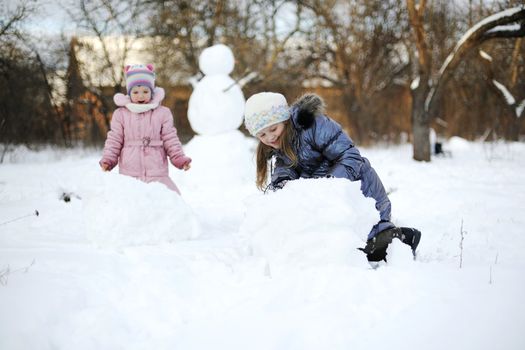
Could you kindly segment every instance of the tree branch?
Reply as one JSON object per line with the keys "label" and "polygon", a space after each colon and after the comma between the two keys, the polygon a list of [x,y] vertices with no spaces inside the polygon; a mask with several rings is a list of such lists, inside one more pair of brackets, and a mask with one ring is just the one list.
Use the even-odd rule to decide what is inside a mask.
{"label": "tree branch", "polygon": [[[505,38],[509,31],[494,31],[487,35],[490,30],[499,26],[525,21],[525,7],[523,6],[502,11],[486,18],[479,22],[467,32],[464,35],[458,42],[452,52],[447,58],[440,69],[436,84],[430,91],[427,96],[425,103],[425,108],[428,113],[429,119],[433,116],[436,110],[436,101],[438,101],[442,93],[443,87],[458,66],[468,54],[472,53],[475,49],[484,42],[490,39],[501,37]],[[521,32],[523,25],[520,25],[520,30],[514,32]]]}
{"label": "tree branch", "polygon": [[[18,5],[11,17],[10,17],[4,25],[4,20],[0,18],[0,24],[3,24],[0,28],[0,38],[3,36],[8,34],[10,29],[17,23],[25,19],[28,15],[34,9],[29,6],[26,1]],[[2,14],[7,16],[12,15],[9,13]]]}
{"label": "tree branch", "polygon": [[431,63],[431,58],[429,54],[428,43],[427,45],[426,38],[427,36],[424,27],[423,23],[423,19],[426,2],[423,0],[417,5],[414,2],[414,0],[407,0],[407,4],[409,15],[409,20],[412,27],[414,31],[415,40],[418,53],[419,66],[420,70],[419,74],[429,77],[430,73]]}
{"label": "tree branch", "polygon": [[484,41],[496,38],[517,38],[525,36],[525,21],[522,21],[518,26],[518,28],[503,28],[497,31],[497,27],[487,32],[482,36],[481,40]]}

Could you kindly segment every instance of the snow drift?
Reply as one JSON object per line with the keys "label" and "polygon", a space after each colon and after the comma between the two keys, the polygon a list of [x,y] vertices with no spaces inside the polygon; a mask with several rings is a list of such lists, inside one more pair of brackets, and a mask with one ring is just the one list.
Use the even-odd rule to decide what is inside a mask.
{"label": "snow drift", "polygon": [[84,188],[82,192],[84,211],[83,219],[87,237],[99,247],[157,244],[185,240],[198,237],[199,231],[198,226],[191,209],[177,193],[167,190],[165,185],[158,183],[145,183],[130,177],[120,175],[115,172],[101,174],[90,179],[91,185],[90,189]]}
{"label": "snow drift", "polygon": [[312,266],[331,264],[349,264],[355,266],[367,266],[363,253],[355,248],[364,246],[367,235],[372,226],[380,219],[374,207],[374,201],[363,196],[360,190],[359,182],[353,183],[345,179],[302,179],[288,182],[284,189],[270,194],[249,197],[245,202],[247,207],[246,216],[239,233],[248,241],[254,255],[264,257],[269,261],[272,268],[277,266],[292,265],[304,268]]}

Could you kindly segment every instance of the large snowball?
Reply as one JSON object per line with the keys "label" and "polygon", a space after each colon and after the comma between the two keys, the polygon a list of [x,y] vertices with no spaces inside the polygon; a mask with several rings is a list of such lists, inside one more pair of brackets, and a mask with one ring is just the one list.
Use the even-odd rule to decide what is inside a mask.
{"label": "large snowball", "polygon": [[353,183],[345,179],[302,179],[288,182],[284,189],[268,195],[253,196],[246,201],[247,209],[245,220],[241,226],[240,233],[252,248],[254,255],[266,258],[272,270],[292,266],[298,266],[302,268],[331,264],[342,264],[369,268],[365,255],[356,249],[364,246],[368,232],[378,219],[373,200],[364,197],[359,188],[359,182]]}
{"label": "large snowball", "polygon": [[147,184],[133,178],[115,173],[102,173],[94,178],[90,179],[93,185],[90,190],[83,193],[84,225],[87,236],[92,242],[101,247],[118,247],[135,245],[169,243],[193,238],[198,235],[198,226],[191,209],[178,194],[168,189],[165,185],[158,183],[151,183]]}
{"label": "large snowball", "polygon": [[223,75],[229,75],[233,71],[234,65],[234,57],[232,52],[230,48],[222,44],[218,44],[204,49],[199,58],[199,66],[201,71],[206,75],[214,75],[218,74]]}
{"label": "large snowball", "polygon": [[198,83],[190,97],[188,111],[188,119],[193,130],[199,134],[204,135],[212,135],[236,129],[242,124],[243,119],[245,98],[240,88],[230,76],[222,75],[213,75],[211,76],[206,76]]}

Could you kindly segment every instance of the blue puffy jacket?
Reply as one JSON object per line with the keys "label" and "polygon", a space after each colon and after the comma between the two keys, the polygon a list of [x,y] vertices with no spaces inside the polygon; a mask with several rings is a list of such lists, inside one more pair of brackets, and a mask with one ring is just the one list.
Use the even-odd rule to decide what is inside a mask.
{"label": "blue puffy jacket", "polygon": [[[293,141],[295,151],[298,157],[298,165],[290,168],[291,160],[278,150],[274,150],[273,154],[276,158],[275,166],[271,178],[270,188],[276,189],[281,188],[286,180],[331,176],[339,178],[346,178],[352,181],[361,180],[361,191],[365,196],[374,198],[376,202],[375,207],[380,213],[380,220],[389,222],[391,218],[391,205],[381,180],[366,158],[362,157],[350,138],[335,121],[324,115],[324,102],[320,97],[314,94],[306,94],[291,106],[291,122],[296,131],[296,135]],[[393,225],[388,222],[372,231],[377,231]],[[378,232],[372,232],[372,236]]]}

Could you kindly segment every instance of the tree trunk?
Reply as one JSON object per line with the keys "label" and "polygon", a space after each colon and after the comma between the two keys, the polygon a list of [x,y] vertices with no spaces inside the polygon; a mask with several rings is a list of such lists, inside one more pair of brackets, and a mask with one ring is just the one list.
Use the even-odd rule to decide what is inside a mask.
{"label": "tree trunk", "polygon": [[426,106],[426,98],[430,89],[429,87],[432,64],[432,57],[429,46],[427,42],[427,34],[423,23],[426,3],[426,1],[422,0],[416,5],[415,0],[407,0],[407,6],[409,14],[409,19],[412,29],[417,50],[417,71],[419,82],[416,87],[413,87],[411,91],[412,95],[412,112],[413,154],[413,159],[419,161],[430,161],[430,142],[429,138],[430,134],[430,118]]}
{"label": "tree trunk", "polygon": [[0,157],[0,164],[2,164],[4,160],[6,154],[9,148],[9,143],[10,142],[6,141],[1,145],[3,145],[3,149],[1,154]]}
{"label": "tree trunk", "polygon": [[425,110],[425,99],[429,89],[427,84],[424,84],[413,90],[412,91],[412,123],[413,143],[413,159],[419,161],[430,161],[430,123],[427,112]]}
{"label": "tree trunk", "polygon": [[425,120],[420,119],[419,120],[417,116],[413,116],[413,132],[413,159],[419,161],[430,161],[430,152],[429,129],[429,122]]}

